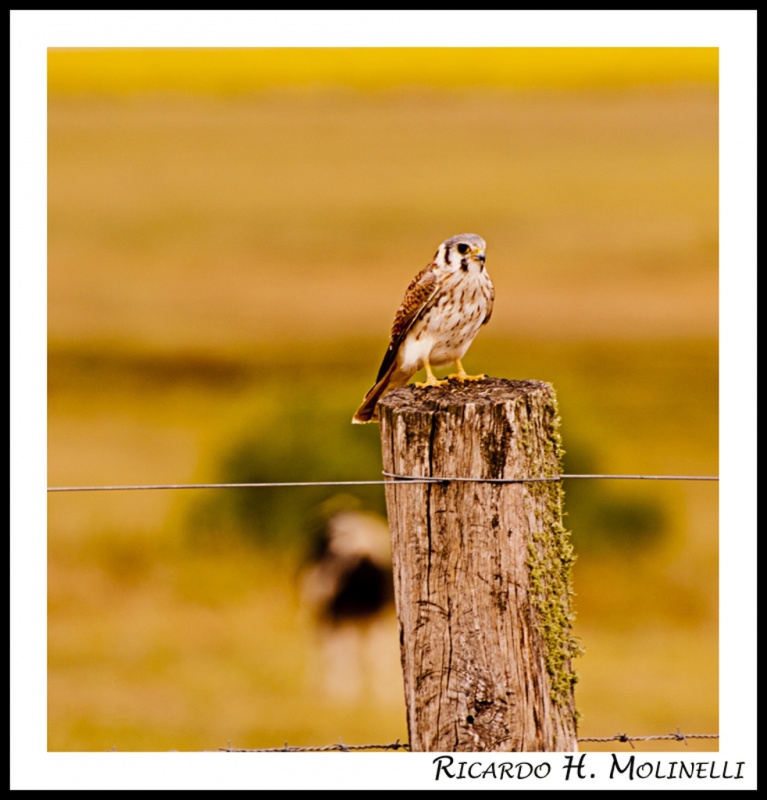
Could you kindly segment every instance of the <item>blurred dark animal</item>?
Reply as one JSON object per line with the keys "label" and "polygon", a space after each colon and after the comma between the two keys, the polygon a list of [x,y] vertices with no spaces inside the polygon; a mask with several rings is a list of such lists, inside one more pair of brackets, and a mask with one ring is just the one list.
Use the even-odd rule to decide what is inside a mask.
{"label": "blurred dark animal", "polygon": [[344,499],[335,498],[325,506],[315,533],[312,547],[301,575],[301,607],[309,614],[318,634],[318,650],[322,663],[319,673],[320,690],[334,700],[344,699],[353,700],[377,691],[373,683],[380,663],[380,646],[386,647],[385,636],[396,639],[396,628],[392,625],[393,585],[389,531],[386,521],[376,514],[349,507],[350,503]]}

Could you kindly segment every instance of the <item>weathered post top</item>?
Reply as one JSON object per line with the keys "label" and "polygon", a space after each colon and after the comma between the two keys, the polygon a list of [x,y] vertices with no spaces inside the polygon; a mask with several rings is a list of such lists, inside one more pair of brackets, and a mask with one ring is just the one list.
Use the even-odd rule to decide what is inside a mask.
{"label": "weathered post top", "polygon": [[[485,380],[425,388],[408,386],[386,395],[379,403],[384,470],[395,477],[386,486],[407,711],[411,749],[425,751],[560,751],[577,749],[571,658],[578,650],[571,633],[571,567],[574,560],[568,534],[562,524],[561,453],[558,415],[553,387],[539,381]],[[408,483],[407,478],[464,479],[427,483]]]}

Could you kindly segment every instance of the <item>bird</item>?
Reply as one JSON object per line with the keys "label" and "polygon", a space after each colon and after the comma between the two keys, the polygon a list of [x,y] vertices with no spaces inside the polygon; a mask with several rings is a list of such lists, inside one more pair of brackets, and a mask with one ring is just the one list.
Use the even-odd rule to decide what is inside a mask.
{"label": "bird", "polygon": [[[438,386],[453,380],[461,382],[483,380],[484,375],[467,375],[461,361],[481,327],[490,320],[494,301],[494,287],[485,265],[486,242],[482,237],[472,232],[450,237],[439,245],[432,261],[416,275],[409,285],[393,322],[390,341],[375,382],[351,420],[356,424],[378,421],[377,403],[384,394],[406,384],[420,369],[425,369],[426,380],[416,386]],[[455,363],[456,373],[441,381],[436,378],[432,368],[446,365]]]}

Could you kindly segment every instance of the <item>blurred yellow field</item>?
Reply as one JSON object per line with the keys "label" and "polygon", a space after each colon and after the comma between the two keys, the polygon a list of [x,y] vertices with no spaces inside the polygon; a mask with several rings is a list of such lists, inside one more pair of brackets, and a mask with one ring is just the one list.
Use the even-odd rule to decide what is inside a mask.
{"label": "blurred yellow field", "polygon": [[[380,54],[319,53],[301,60],[286,52],[51,51],[49,56],[48,163],[49,486],[379,478],[377,428],[351,429],[350,417],[375,375],[404,287],[446,236],[472,229],[485,238],[497,299],[493,318],[466,356],[467,369],[503,377],[549,380],[558,392],[568,472],[717,475],[718,468],[718,109],[715,50],[668,50],[656,75],[659,53],[528,52],[526,91],[512,90],[521,62],[492,51],[459,77],[422,50],[390,54],[382,85]],[[58,494],[49,496],[49,750],[193,750],[387,742],[407,739],[394,619],[383,642],[376,690],[346,707],[321,696],[311,681],[316,635],[299,609],[295,576],[305,538],[304,517],[324,494],[269,489],[244,497],[215,491]],[[576,550],[576,631],[584,646],[576,692],[583,736],[718,732],[718,495],[716,483],[570,484],[564,488]],[[345,87],[280,88],[280,82],[304,84],[310,72],[318,85],[348,77]],[[637,749],[684,749],[684,743],[637,743]],[[576,91],[598,67],[609,77]],[[381,509],[384,495],[375,488],[363,500]],[[704,740],[694,749],[717,750],[717,740]]]}
{"label": "blurred yellow field", "polygon": [[49,91],[53,93],[102,93],[115,94],[161,91],[223,95],[286,87],[342,86],[365,90],[409,86],[448,88],[475,87],[530,88],[619,87],[635,84],[659,84],[692,83],[715,86],[718,80],[718,49],[714,47],[467,47],[372,47],[160,48],[50,48],[49,53]]}

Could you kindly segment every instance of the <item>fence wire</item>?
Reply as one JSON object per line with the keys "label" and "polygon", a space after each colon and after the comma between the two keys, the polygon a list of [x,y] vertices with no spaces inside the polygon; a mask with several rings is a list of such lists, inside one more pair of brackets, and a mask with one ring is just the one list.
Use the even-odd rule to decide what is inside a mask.
{"label": "fence wire", "polygon": [[[410,744],[398,740],[392,743],[383,744],[347,745],[341,742],[331,745],[311,747],[290,746],[286,743],[282,748],[264,748],[256,749],[225,747],[218,750],[225,752],[257,752],[261,753],[282,752],[344,752],[367,751],[410,751]],[[678,741],[686,744],[688,740],[705,739],[710,740],[719,738],[719,734],[686,734],[677,729],[677,733],[640,736],[634,736],[624,733],[603,737],[580,737],[576,740],[580,743],[608,743],[612,742],[627,743],[633,748],[633,742],[641,742],[661,740]]]}
{"label": "fence wire", "polygon": [[407,476],[384,472],[385,480],[312,481],[301,482],[215,483],[121,485],[48,487],[47,492],[83,492],[106,491],[227,489],[236,488],[285,488],[389,485],[393,483],[414,484],[445,484],[461,482],[500,484],[514,484],[544,482],[555,482],[563,480],[629,480],[662,481],[719,481],[719,476],[608,474],[564,474],[540,477],[500,478],[442,476]]}

